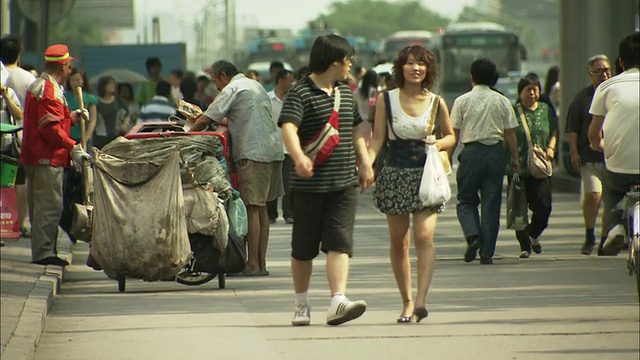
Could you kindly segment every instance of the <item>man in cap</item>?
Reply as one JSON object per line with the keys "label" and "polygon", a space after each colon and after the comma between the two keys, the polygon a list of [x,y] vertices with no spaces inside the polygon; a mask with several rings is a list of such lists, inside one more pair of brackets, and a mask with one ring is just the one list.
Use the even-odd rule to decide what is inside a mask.
{"label": "man in cap", "polygon": [[58,231],[58,225],[63,209],[63,169],[70,165],[70,156],[79,169],[89,156],[70,136],[70,127],[81,115],[88,119],[88,113],[77,111],[70,113],[63,91],[63,85],[71,73],[73,60],[66,45],[57,44],[46,48],[44,72],[29,88],[26,94],[26,101],[24,121],[23,145],[20,159],[25,168],[27,179],[27,191],[29,195],[29,207],[31,222],[31,234],[32,264],[67,266],[68,262],[58,257],[56,246]]}

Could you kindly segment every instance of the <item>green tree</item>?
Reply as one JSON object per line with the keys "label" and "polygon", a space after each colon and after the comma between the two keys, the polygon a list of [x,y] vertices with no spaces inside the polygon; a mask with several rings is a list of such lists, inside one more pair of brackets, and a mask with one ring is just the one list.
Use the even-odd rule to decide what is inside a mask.
{"label": "green tree", "polygon": [[335,2],[330,5],[328,13],[318,16],[313,22],[324,22],[329,27],[344,35],[360,36],[368,39],[377,40],[389,35],[394,32],[404,30],[424,30],[433,31],[438,28],[446,26],[451,20],[427,9],[417,0],[410,0],[395,2],[380,0],[346,0]]}

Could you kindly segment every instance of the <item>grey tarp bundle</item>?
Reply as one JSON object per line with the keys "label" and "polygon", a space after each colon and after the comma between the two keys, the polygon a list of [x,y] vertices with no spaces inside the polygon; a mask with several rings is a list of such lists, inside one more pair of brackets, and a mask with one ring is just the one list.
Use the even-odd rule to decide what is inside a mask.
{"label": "grey tarp bundle", "polygon": [[91,252],[109,277],[124,276],[152,281],[173,277],[186,265],[190,257],[190,247],[185,218],[184,202],[180,174],[180,153],[174,148],[145,161],[131,160],[115,157],[94,149],[94,206],[93,235]]}
{"label": "grey tarp bundle", "polygon": [[[213,189],[224,202],[232,197],[232,188],[227,178],[227,172],[221,165],[219,160],[223,160],[223,148],[220,141],[216,136],[206,135],[186,135],[180,136],[128,140],[120,137],[103,147],[102,152],[119,158],[130,159],[140,162],[155,160],[159,156],[166,156],[167,150],[178,149],[189,167],[193,172],[198,183],[204,185],[211,185]],[[193,184],[185,169],[181,169],[182,182],[185,186]]]}
{"label": "grey tarp bundle", "polygon": [[[100,150],[95,149],[94,165],[96,188],[93,203],[101,209],[94,212],[94,232],[92,252],[110,277],[121,275],[142,278],[149,281],[172,277],[187,263],[183,255],[185,246],[188,255],[190,249],[187,231],[214,235],[220,222],[218,199],[225,200],[231,198],[231,188],[226,172],[217,159],[222,158],[223,148],[218,137],[207,135],[186,136],[139,139],[128,140],[121,137],[113,141]],[[144,258],[153,258],[159,263],[172,258],[169,275],[161,275],[155,264],[134,265]],[[180,256],[178,262],[166,252],[177,245],[160,238],[160,234],[166,236],[180,235],[178,246]],[[215,192],[201,188],[193,188],[193,180],[184,167],[180,167],[181,158],[187,163],[197,182],[208,188],[213,188]],[[129,256],[132,242],[148,245],[146,249],[142,246],[137,252],[147,251],[144,255]],[[157,177],[170,177],[173,182],[156,184],[151,182]],[[198,218],[191,218],[195,206],[200,208]],[[177,165],[171,164],[171,171],[167,162],[177,156]],[[170,249],[157,249],[164,243]],[[217,244],[224,249],[226,242]],[[148,243],[149,239],[155,239],[156,243]],[[145,237],[141,237],[141,232],[145,232]]]}

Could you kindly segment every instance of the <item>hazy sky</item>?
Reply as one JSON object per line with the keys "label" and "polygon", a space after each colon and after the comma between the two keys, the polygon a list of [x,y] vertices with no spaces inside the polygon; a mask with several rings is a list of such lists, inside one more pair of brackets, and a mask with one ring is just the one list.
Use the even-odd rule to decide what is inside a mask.
{"label": "hazy sky", "polygon": [[[136,28],[122,32],[122,41],[130,43],[135,42],[138,35],[143,39],[144,23],[150,24],[150,19],[155,16],[160,16],[162,42],[189,42],[193,35],[193,18],[197,19],[206,4],[216,1],[221,3],[225,0],[134,0],[136,17]],[[269,28],[290,28],[295,31],[305,27],[308,21],[327,11],[330,4],[335,0],[236,0],[236,14],[238,26],[246,25]],[[447,17],[455,18],[464,6],[475,4],[476,0],[420,0],[425,7]],[[149,41],[151,31],[149,26]]]}

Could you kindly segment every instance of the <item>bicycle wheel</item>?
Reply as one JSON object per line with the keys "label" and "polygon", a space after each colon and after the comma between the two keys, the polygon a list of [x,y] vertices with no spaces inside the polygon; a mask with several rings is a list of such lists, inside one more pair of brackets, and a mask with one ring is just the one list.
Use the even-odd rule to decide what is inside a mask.
{"label": "bicycle wheel", "polygon": [[177,282],[184,285],[194,286],[203,284],[208,282],[214,279],[217,275],[217,274],[202,272],[193,272],[185,271],[185,272],[178,274],[176,278]]}

